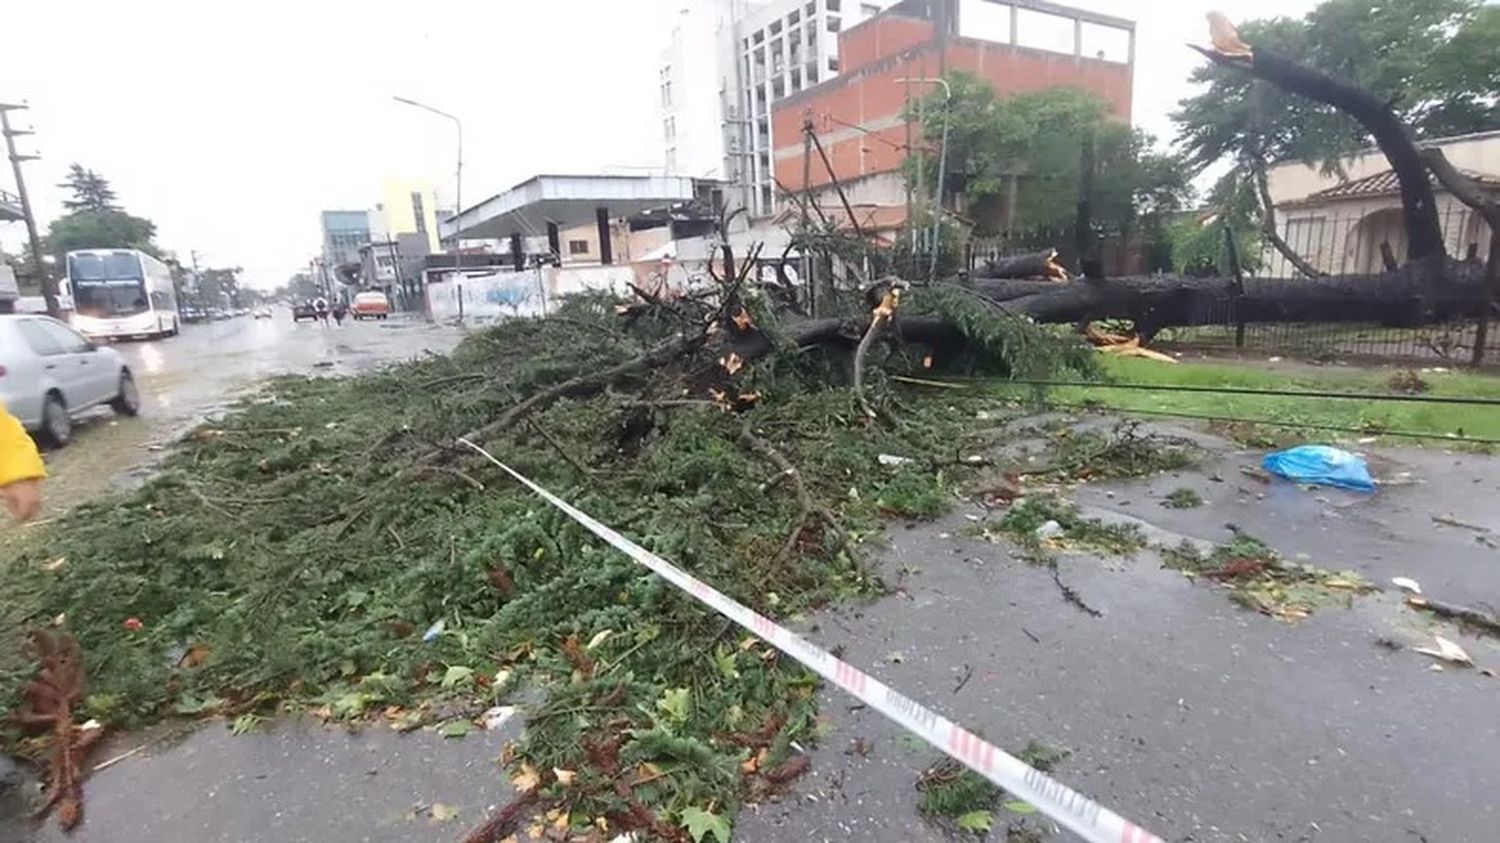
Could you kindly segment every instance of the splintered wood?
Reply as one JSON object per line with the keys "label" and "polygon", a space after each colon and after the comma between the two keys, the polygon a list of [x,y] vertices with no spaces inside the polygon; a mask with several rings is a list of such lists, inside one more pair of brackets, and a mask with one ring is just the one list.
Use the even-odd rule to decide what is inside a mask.
{"label": "splintered wood", "polygon": [[1177,363],[1177,360],[1169,355],[1143,347],[1139,336],[1114,333],[1098,329],[1091,323],[1086,327],[1085,335],[1089,342],[1102,352],[1122,357],[1139,357],[1169,363]]}

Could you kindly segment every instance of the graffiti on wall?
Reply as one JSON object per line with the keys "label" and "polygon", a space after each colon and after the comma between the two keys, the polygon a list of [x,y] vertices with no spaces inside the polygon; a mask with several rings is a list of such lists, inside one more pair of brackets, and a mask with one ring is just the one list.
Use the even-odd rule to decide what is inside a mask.
{"label": "graffiti on wall", "polygon": [[543,316],[543,299],[537,276],[531,272],[498,272],[485,275],[469,275],[458,281],[446,281],[429,284],[427,288],[428,309],[432,318],[441,320],[461,317],[465,318],[486,319],[520,316]]}

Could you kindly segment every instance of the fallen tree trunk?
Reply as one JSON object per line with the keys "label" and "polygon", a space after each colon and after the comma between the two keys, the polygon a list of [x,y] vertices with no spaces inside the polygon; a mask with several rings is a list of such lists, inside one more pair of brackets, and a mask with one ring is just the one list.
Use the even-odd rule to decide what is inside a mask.
{"label": "fallen tree trunk", "polygon": [[987,261],[984,268],[974,276],[978,278],[1009,279],[1048,278],[1064,282],[1069,277],[1067,271],[1056,262],[1057,252],[1056,248],[1048,248],[1034,253],[1014,255]]}
{"label": "fallen tree trunk", "polygon": [[1134,319],[1137,331],[1147,340],[1161,328],[1239,322],[1338,322],[1409,326],[1446,319],[1476,316],[1485,309],[1482,271],[1472,265],[1442,258],[1410,263],[1392,272],[1307,279],[1243,279],[1243,292],[1237,295],[1233,278],[1162,275],[1060,284],[1049,282],[977,282],[974,290],[1010,313],[1044,323],[1076,323],[1093,319]]}

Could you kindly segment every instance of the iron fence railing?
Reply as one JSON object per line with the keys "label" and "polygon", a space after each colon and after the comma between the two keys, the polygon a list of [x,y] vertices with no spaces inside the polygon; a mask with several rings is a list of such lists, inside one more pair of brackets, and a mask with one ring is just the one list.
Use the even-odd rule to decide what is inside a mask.
{"label": "iron fence railing", "polygon": [[[1447,297],[1426,317],[1402,307],[1395,325],[1366,322],[1238,322],[1232,298],[1193,315],[1192,326],[1166,329],[1155,337],[1156,344],[1211,350],[1235,349],[1316,359],[1377,358],[1414,361],[1429,365],[1476,362],[1500,363],[1500,308],[1492,305],[1482,348],[1474,354],[1480,339],[1479,318],[1454,318],[1456,312],[1479,314],[1484,308],[1473,297],[1484,295],[1480,287],[1467,287]],[[1407,261],[1407,237],[1397,196],[1374,196],[1320,204],[1303,203],[1278,210],[1278,232],[1290,251],[1322,276],[1376,276]],[[1445,248],[1451,257],[1481,267],[1492,234],[1478,213],[1440,193],[1438,212]],[[1067,232],[1052,232],[1040,239],[1033,235],[973,241],[969,251],[971,269],[979,269],[985,258],[1019,253],[1055,244],[1065,265],[1077,272]],[[1255,237],[1258,247],[1238,256],[1246,278],[1285,279],[1285,284],[1317,283],[1264,237]],[[1140,267],[1161,266],[1163,254],[1148,254],[1151,244],[1119,236],[1096,243],[1107,276],[1141,274]],[[1210,242],[1217,244],[1218,254],[1198,255],[1197,274],[1233,277],[1222,221],[1208,221]],[[1348,295],[1348,310],[1369,314],[1369,296]],[[1340,299],[1320,298],[1320,312],[1338,312]],[[1370,295],[1379,295],[1380,279],[1369,278]]]}

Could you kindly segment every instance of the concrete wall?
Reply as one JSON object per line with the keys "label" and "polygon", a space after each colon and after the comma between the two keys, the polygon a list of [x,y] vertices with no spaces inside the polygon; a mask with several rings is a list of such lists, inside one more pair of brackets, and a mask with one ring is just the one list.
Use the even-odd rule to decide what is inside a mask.
{"label": "concrete wall", "polygon": [[[629,263],[639,259],[666,244],[670,239],[670,227],[664,227],[631,232],[623,222],[611,221],[612,260],[616,264]],[[561,262],[565,265],[596,265],[600,263],[601,254],[597,225],[589,224],[560,230],[559,244],[561,251]],[[587,244],[587,254],[571,254],[570,241],[582,241]]]}
{"label": "concrete wall", "polygon": [[[1283,236],[1294,250],[1320,270],[1332,274],[1378,273],[1384,269],[1379,247],[1382,242],[1389,242],[1398,262],[1406,260],[1407,240],[1399,197],[1383,196],[1284,209],[1277,220]],[[1488,227],[1478,215],[1446,192],[1438,192],[1435,202],[1448,253],[1457,258],[1464,257],[1471,243],[1479,244],[1482,259],[1490,237]],[[1280,254],[1268,248],[1262,256],[1264,269],[1259,274],[1266,277],[1296,277],[1296,272]]]}
{"label": "concrete wall", "polygon": [[519,272],[496,272],[485,275],[468,274],[460,281],[441,281],[427,284],[425,290],[426,310],[430,319],[445,321],[460,317],[479,320],[542,316],[552,308],[561,297],[588,290],[607,290],[623,297],[630,294],[628,285],[637,281],[637,270],[630,265],[584,267],[547,267]]}

